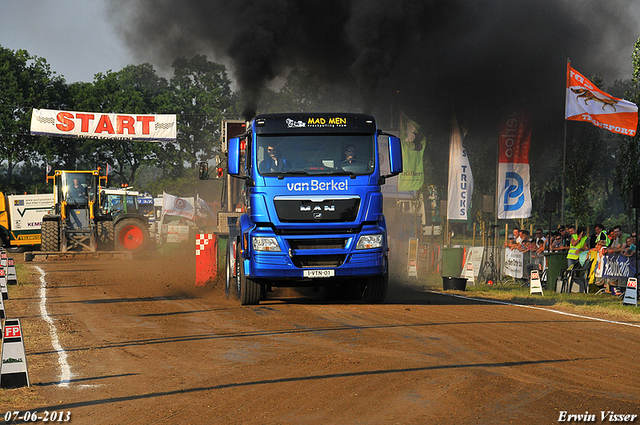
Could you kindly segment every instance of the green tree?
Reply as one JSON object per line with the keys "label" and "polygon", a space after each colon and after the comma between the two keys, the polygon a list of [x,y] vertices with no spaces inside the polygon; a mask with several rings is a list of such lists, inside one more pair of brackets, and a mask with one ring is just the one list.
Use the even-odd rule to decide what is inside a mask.
{"label": "green tree", "polygon": [[52,72],[49,65],[45,59],[30,55],[24,50],[13,51],[0,46],[0,163],[4,162],[6,166],[6,173],[4,177],[4,184],[10,188],[16,185],[13,176],[15,167],[22,162],[33,162],[39,159],[39,146],[43,143],[41,138],[30,136],[30,124],[32,108],[56,108],[63,104],[67,95],[66,85],[64,79]]}
{"label": "green tree", "polygon": [[[620,136],[620,141],[618,161],[615,171],[615,177],[619,190],[622,195],[629,194],[633,186],[639,184],[640,180],[640,140],[636,133],[635,137]],[[625,98],[637,104],[640,104],[640,37],[635,44],[632,55],[633,75],[630,86],[626,92]],[[626,212],[630,214],[629,202],[624,202]]]}
{"label": "green tree", "polygon": [[174,75],[170,81],[170,98],[165,99],[168,109],[179,115],[178,126],[177,146],[165,146],[165,159],[170,159],[173,165],[179,169],[184,168],[183,163],[188,163],[193,169],[201,160],[210,158],[220,150],[220,125],[223,118],[239,116],[235,100],[231,88],[231,82],[228,78],[224,66],[210,61],[203,55],[197,55],[190,59],[183,58],[177,59],[173,62]]}
{"label": "green tree", "polygon": [[[129,65],[117,72],[97,73],[92,84],[81,83],[73,84],[70,89],[75,110],[111,113],[144,114],[158,113],[160,108],[166,108],[165,104],[161,101],[169,89],[167,80],[158,76],[152,65],[147,63],[139,65]],[[76,153],[80,158],[73,158],[65,148],[55,154],[69,167],[72,159],[88,168],[104,167],[108,164],[114,168],[113,176],[120,183],[132,184],[135,180],[136,173],[142,164],[154,161],[158,156],[159,148],[156,143],[121,140],[91,140],[86,143],[73,139],[77,146]]]}

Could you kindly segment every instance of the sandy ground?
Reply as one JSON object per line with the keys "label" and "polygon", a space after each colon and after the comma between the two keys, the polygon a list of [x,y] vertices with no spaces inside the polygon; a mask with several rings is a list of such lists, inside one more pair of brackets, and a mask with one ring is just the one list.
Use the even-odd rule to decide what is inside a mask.
{"label": "sandy ground", "polygon": [[[640,324],[624,325],[533,309],[460,298],[404,285],[394,278],[386,302],[379,305],[325,301],[318,293],[277,290],[257,306],[245,307],[225,298],[219,283],[196,289],[194,282],[194,255],[175,257],[151,255],[131,260],[93,260],[25,263],[37,283],[9,288],[10,299],[4,302],[8,317],[21,317],[32,387],[0,390],[0,415],[7,411],[68,411],[74,424],[154,423],[273,424],[415,424],[438,423],[495,424],[554,424],[564,415],[594,414],[596,423],[605,423],[601,412],[640,414],[640,375],[636,357],[640,351]],[[53,350],[51,329],[41,316],[42,295],[64,353]],[[64,364],[68,365],[71,376],[65,379]]]}

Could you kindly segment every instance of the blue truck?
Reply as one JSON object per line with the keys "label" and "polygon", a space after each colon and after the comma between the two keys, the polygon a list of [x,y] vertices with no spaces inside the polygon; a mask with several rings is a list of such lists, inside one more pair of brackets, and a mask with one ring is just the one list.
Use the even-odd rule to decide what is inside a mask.
{"label": "blue truck", "polygon": [[[242,206],[235,211],[246,211],[237,218],[229,219],[229,236],[226,259],[227,279],[227,294],[234,289],[242,305],[254,305],[265,299],[273,287],[304,287],[323,288],[330,297],[379,303],[384,300],[388,285],[388,259],[387,228],[384,215],[381,188],[386,179],[402,172],[402,156],[399,138],[378,129],[375,119],[371,115],[352,113],[282,113],[258,115],[243,128],[246,132],[228,140],[228,175],[244,181],[240,191]],[[383,170],[381,158],[389,158]]]}

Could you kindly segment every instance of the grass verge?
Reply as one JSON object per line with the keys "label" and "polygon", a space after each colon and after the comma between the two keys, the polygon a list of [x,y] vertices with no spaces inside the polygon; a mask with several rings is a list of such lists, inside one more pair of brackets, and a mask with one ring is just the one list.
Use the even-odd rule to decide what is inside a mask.
{"label": "grass verge", "polygon": [[[610,294],[581,293],[561,294],[554,291],[543,290],[543,295],[530,293],[529,287],[523,287],[519,284],[507,284],[489,285],[482,283],[474,285],[467,285],[466,291],[450,291],[455,294],[506,301],[524,305],[532,305],[552,308],[576,314],[589,315],[615,320],[640,322],[640,307],[622,304],[622,299]],[[420,284],[427,288],[435,290],[443,290],[442,276],[436,274],[430,274],[420,279]]]}

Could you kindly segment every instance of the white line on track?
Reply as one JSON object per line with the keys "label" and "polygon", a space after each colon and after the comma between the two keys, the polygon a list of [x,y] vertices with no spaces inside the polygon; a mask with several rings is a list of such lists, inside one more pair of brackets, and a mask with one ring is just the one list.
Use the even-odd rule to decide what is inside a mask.
{"label": "white line on track", "polygon": [[68,387],[70,382],[71,376],[70,366],[67,361],[67,354],[60,344],[59,341],[56,328],[53,319],[48,314],[46,306],[46,286],[45,273],[39,266],[34,267],[39,271],[40,275],[41,288],[40,289],[40,313],[43,320],[49,324],[53,348],[58,353],[58,363],[60,367],[60,376],[58,385],[61,387]]}
{"label": "white line on track", "polygon": [[479,301],[498,304],[514,306],[518,307],[535,309],[568,316],[590,320],[635,327],[640,327],[640,324],[615,321],[569,313],[541,307],[512,303],[489,299],[458,295],[456,294],[450,294],[437,291],[432,291],[428,290],[426,292],[448,296],[464,299]]}

